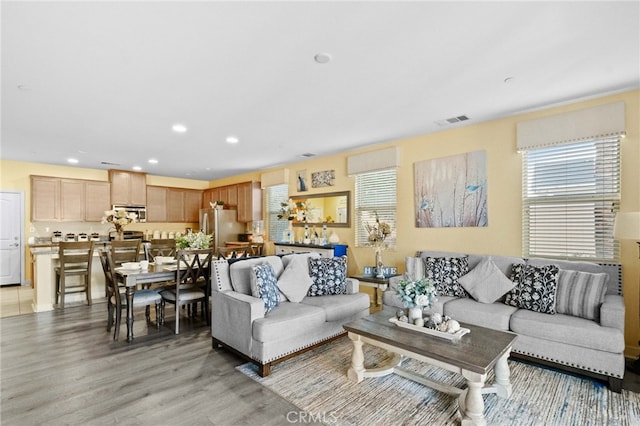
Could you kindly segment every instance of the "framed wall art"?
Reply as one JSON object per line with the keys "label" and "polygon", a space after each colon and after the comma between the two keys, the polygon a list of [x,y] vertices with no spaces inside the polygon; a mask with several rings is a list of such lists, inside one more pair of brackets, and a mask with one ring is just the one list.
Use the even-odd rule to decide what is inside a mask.
{"label": "framed wall art", "polygon": [[306,170],[300,170],[296,172],[297,178],[297,191],[300,192],[304,192],[308,190],[307,181],[307,174]]}
{"label": "framed wall art", "polygon": [[335,170],[327,170],[325,171],[315,172],[311,174],[312,187],[314,188],[330,186],[334,186],[335,182]]}
{"label": "framed wall art", "polygon": [[416,227],[488,227],[486,161],[486,151],[476,151],[468,153],[418,162],[414,163],[414,173],[415,183],[414,194]]}

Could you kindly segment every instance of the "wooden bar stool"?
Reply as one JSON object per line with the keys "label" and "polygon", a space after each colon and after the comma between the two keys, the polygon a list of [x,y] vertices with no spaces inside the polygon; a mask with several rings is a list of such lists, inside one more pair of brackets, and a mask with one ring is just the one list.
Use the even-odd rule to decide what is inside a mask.
{"label": "wooden bar stool", "polygon": [[[88,304],[92,305],[91,292],[91,273],[92,259],[94,246],[94,242],[59,242],[59,259],[60,265],[55,268],[56,278],[56,302],[60,308],[64,308],[65,302],[65,295],[69,293],[74,293],[85,292]],[[81,277],[81,283],[67,284],[67,277],[76,276]]]}

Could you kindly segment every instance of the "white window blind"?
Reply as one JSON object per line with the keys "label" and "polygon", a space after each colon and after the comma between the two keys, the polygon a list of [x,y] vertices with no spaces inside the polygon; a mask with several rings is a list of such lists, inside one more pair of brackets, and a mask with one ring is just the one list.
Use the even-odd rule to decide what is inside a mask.
{"label": "white window blind", "polygon": [[523,151],[523,250],[526,257],[532,256],[601,261],[618,259],[618,246],[613,237],[614,218],[620,201],[620,142],[618,137],[613,137]]}
{"label": "white window blind", "polygon": [[368,234],[364,224],[371,224],[375,223],[377,213],[380,222],[388,223],[391,227],[392,233],[387,237],[386,242],[389,247],[395,247],[396,241],[396,168],[367,173],[357,174],[355,178],[355,190],[356,246],[367,246]]}
{"label": "white window blind", "polygon": [[288,221],[278,219],[277,215],[280,213],[281,203],[288,201],[288,184],[282,184],[267,187],[266,190],[267,224],[268,240],[276,242],[282,241],[283,232],[287,230],[288,226]]}

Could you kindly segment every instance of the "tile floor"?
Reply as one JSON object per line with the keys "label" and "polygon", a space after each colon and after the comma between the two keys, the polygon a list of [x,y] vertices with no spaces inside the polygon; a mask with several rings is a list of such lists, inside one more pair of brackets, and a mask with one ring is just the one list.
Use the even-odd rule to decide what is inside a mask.
{"label": "tile floor", "polygon": [[28,313],[33,313],[32,305],[33,301],[34,290],[31,286],[10,285],[0,287],[0,317],[5,317],[18,315]]}

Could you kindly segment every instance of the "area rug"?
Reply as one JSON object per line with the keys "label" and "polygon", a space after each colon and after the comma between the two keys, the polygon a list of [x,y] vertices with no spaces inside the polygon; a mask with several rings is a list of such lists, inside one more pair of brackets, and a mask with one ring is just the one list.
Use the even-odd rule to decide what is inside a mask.
{"label": "area rug", "polygon": [[[312,418],[333,425],[450,425],[459,424],[457,413],[457,398],[434,390],[394,374],[378,378],[365,378],[363,382],[355,384],[347,380],[346,372],[350,364],[351,344],[346,337],[273,366],[269,377],[261,378],[257,373],[257,368],[249,362],[236,368],[297,406]],[[490,425],[561,425],[612,425],[619,426],[640,424],[640,394],[624,390],[622,395],[609,391],[605,385],[595,381],[526,363],[509,360],[513,393],[509,399],[502,399],[493,394],[484,395],[486,421]],[[464,387],[464,379],[453,373],[406,358],[401,366],[435,380],[459,387]],[[386,351],[365,344],[365,366],[369,367],[383,362],[387,357]],[[493,382],[493,374],[489,373],[487,383]]]}

